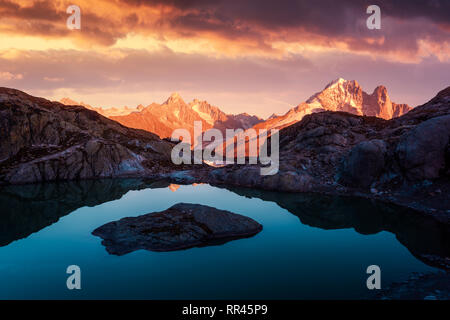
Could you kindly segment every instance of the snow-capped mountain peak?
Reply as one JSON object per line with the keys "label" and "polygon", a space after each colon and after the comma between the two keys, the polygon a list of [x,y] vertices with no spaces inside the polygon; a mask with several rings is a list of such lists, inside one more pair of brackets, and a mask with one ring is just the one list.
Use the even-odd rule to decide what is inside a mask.
{"label": "snow-capped mountain peak", "polygon": [[327,111],[341,111],[359,115],[374,116],[386,119],[400,116],[413,108],[405,104],[397,104],[391,101],[385,86],[380,85],[375,88],[372,94],[366,94],[356,80],[346,80],[342,78],[338,78],[327,84],[323,90],[316,93],[304,102],[291,109],[284,115],[277,117],[271,117],[264,122],[257,125],[257,127],[269,129],[274,128],[283,128],[301,120],[305,115],[318,112]]}
{"label": "snow-capped mountain peak", "polygon": [[181,97],[179,93],[175,92],[174,91],[164,103],[166,105],[181,104],[185,104],[184,100]]}

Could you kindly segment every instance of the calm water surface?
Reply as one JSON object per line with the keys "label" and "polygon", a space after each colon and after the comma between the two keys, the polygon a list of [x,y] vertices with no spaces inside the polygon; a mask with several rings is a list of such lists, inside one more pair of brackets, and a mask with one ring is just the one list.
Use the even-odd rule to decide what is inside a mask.
{"label": "calm water surface", "polygon": [[[364,200],[308,195],[283,194],[240,189],[228,190],[204,184],[175,186],[164,182],[146,182],[134,180],[106,180],[27,186],[4,187],[0,192],[0,299],[76,299],[80,298],[163,299],[282,299],[319,299],[366,298],[370,293],[366,287],[366,267],[372,264],[380,265],[382,273],[382,286],[405,279],[413,272],[423,272],[437,270],[416,258],[417,253],[431,251],[442,252],[444,237],[434,222],[424,221],[411,214],[395,215],[397,209]],[[105,223],[125,217],[163,210],[179,202],[203,204],[249,216],[263,225],[263,231],[251,238],[236,240],[218,246],[204,247],[172,252],[152,252],[140,250],[119,257],[107,253],[99,238],[92,235],[92,231]],[[82,290],[67,290],[66,285],[66,267],[73,264],[80,266],[82,274]]]}

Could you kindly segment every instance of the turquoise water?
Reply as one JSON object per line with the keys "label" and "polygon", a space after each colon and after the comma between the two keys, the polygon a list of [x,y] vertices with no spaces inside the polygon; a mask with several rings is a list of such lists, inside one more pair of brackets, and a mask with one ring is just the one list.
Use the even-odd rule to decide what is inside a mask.
{"label": "turquoise water", "polygon": [[[373,264],[380,265],[382,286],[407,278],[411,273],[437,270],[416,258],[410,251],[424,250],[415,241],[427,244],[423,223],[413,219],[409,222],[386,221],[384,210],[391,216],[388,208],[362,200],[354,201],[308,195],[288,195],[240,190],[228,190],[206,185],[183,185],[173,192],[165,183],[151,184],[138,181],[110,181],[4,188],[0,193],[0,230],[3,234],[0,238],[0,299],[89,299],[93,298],[152,299],[321,299],[365,298],[372,293],[366,288],[366,267]],[[107,253],[99,238],[92,235],[92,231],[105,223],[125,217],[163,210],[179,202],[199,203],[249,216],[263,225],[263,231],[251,238],[236,240],[221,245],[170,252],[152,252],[140,250],[119,257]],[[68,290],[66,286],[66,267],[74,264],[81,267],[81,290]],[[439,247],[442,238],[431,238],[428,245]]]}

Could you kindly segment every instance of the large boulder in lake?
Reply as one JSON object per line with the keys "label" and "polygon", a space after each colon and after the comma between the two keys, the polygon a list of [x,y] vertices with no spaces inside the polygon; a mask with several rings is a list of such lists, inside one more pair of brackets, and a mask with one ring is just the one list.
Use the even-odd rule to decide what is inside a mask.
{"label": "large boulder in lake", "polygon": [[253,236],[262,230],[262,225],[250,218],[241,215],[207,206],[196,204],[179,203],[163,211],[151,213],[135,217],[127,217],[120,220],[108,223],[94,230],[92,234],[102,238],[107,251],[112,254],[121,255],[140,249],[155,251],[170,251],[184,249],[192,247],[219,244],[235,239]]}

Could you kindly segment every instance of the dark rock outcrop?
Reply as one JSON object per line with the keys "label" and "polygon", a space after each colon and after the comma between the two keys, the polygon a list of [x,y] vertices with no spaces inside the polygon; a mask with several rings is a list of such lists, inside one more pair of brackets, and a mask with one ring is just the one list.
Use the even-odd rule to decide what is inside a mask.
{"label": "dark rock outcrop", "polygon": [[171,166],[170,155],[172,144],[161,140],[154,134],[140,130],[127,128],[117,123],[81,106],[69,106],[28,95],[20,91],[6,88],[0,88],[0,158],[0,184],[10,184],[31,183],[44,181],[67,180],[94,178],[137,176],[160,172]]}
{"label": "dark rock outcrop", "polygon": [[162,212],[151,213],[136,217],[129,217],[116,221],[108,223],[94,230],[92,234],[102,238],[107,251],[112,254],[121,255],[140,249],[155,251],[170,251],[184,249],[196,246],[202,246],[223,243],[233,239],[253,236],[262,230],[262,226],[252,219],[241,215],[203,205],[179,203]]}
{"label": "dark rock outcrop", "polygon": [[446,174],[449,168],[446,159],[446,153],[450,144],[450,115],[446,115],[427,120],[417,126],[401,137],[401,139],[397,146],[397,151],[401,166],[405,170],[406,176],[412,180],[434,179]]}
{"label": "dark rock outcrop", "polygon": [[450,300],[450,272],[439,272],[437,273],[429,273],[425,274],[421,273],[414,273],[406,281],[392,283],[388,288],[380,290],[376,295],[376,298],[384,300],[389,300],[393,299],[398,300]]}

